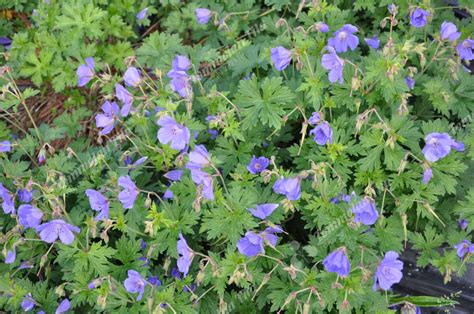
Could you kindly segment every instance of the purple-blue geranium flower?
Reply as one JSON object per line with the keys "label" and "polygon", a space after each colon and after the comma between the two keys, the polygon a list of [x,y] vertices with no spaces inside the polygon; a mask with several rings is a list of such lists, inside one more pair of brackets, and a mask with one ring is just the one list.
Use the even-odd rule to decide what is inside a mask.
{"label": "purple-blue geranium flower", "polygon": [[201,187],[201,192],[203,197],[209,200],[214,200],[213,183],[212,176],[198,167],[194,167],[189,165],[189,162],[186,167],[191,170],[191,174],[193,182],[199,187]]}
{"label": "purple-blue geranium flower", "polygon": [[333,83],[336,82],[343,83],[343,76],[344,60],[339,57],[333,47],[327,46],[326,48],[329,53],[323,55],[321,61],[322,67],[329,71],[328,80]]}
{"label": "purple-blue geranium flower", "polygon": [[99,192],[95,190],[91,189],[87,189],[85,193],[89,199],[89,201],[91,208],[95,211],[99,212],[99,213],[95,218],[96,222],[98,220],[104,220],[109,218],[109,203],[107,199]]}
{"label": "purple-blue geranium flower", "polygon": [[334,48],[336,52],[346,52],[350,48],[351,50],[355,50],[359,43],[359,39],[354,33],[358,32],[358,28],[350,24],[346,24],[334,33],[334,37],[328,40],[328,45]]}
{"label": "purple-blue geranium flower", "polygon": [[19,222],[25,229],[32,228],[36,228],[41,222],[43,215],[42,211],[35,207],[31,205],[27,204],[23,204],[22,206],[21,204],[18,210]]}
{"label": "purple-blue geranium flower", "polygon": [[319,145],[325,145],[328,143],[332,144],[333,142],[333,131],[328,122],[324,121],[319,124],[313,129],[309,132],[310,135],[314,135],[314,141]]}
{"label": "purple-blue geranium flower", "polygon": [[128,116],[132,108],[133,98],[131,94],[125,87],[120,84],[115,84],[115,91],[116,97],[123,105],[120,111],[120,116],[124,117]]}
{"label": "purple-blue geranium flower", "polygon": [[175,71],[186,71],[190,69],[192,65],[192,64],[189,58],[185,56],[181,55],[176,55],[174,59],[172,61],[172,69]]}
{"label": "purple-blue geranium flower", "polygon": [[461,219],[458,223],[458,224],[460,228],[460,229],[465,230],[468,226],[468,220],[464,219]]}
{"label": "purple-blue geranium flower", "polygon": [[204,145],[196,145],[193,151],[189,153],[189,161],[186,165],[187,169],[196,168],[200,168],[208,166],[210,163],[210,159],[209,154],[207,150]]}
{"label": "purple-blue geranium flower", "polygon": [[123,78],[124,80],[126,85],[132,87],[137,87],[140,83],[142,79],[140,74],[140,70],[134,67],[129,67],[124,74]]}
{"label": "purple-blue geranium flower", "polygon": [[403,262],[398,259],[399,255],[393,251],[388,251],[385,255],[383,260],[379,264],[375,274],[373,289],[375,291],[378,285],[382,290],[389,290],[394,283],[399,283],[403,276],[402,270],[403,268]]}
{"label": "purple-blue geranium flower", "polygon": [[329,27],[326,23],[322,22],[316,22],[313,27],[314,27],[314,29],[320,32],[325,33],[329,31]]}
{"label": "purple-blue geranium flower", "polygon": [[355,222],[359,222],[365,225],[373,225],[376,221],[378,217],[378,213],[375,207],[375,202],[372,200],[368,198],[364,198],[364,199],[352,207],[351,210],[355,215],[355,219],[354,220]]}
{"label": "purple-blue geranium flower", "polygon": [[261,172],[267,168],[270,162],[269,159],[263,156],[256,158],[255,155],[252,158],[252,159],[248,165],[247,166],[248,171],[253,174],[256,174]]}
{"label": "purple-blue geranium flower", "polygon": [[190,132],[188,128],[183,125],[177,123],[172,117],[168,116],[163,116],[158,120],[157,124],[161,127],[157,134],[158,139],[161,144],[169,144],[171,148],[176,150],[180,150],[184,149],[187,144],[189,144],[190,138]]}
{"label": "purple-blue geranium flower", "polygon": [[96,279],[92,280],[88,285],[88,289],[90,289],[91,290],[96,288],[98,284],[98,280]]}
{"label": "purple-blue geranium flower", "polygon": [[282,177],[281,178],[277,180],[273,186],[273,191],[276,193],[280,194],[285,195],[288,200],[297,200],[299,199],[301,195],[301,191],[300,180],[298,177],[285,179],[286,178]]}
{"label": "purple-blue geranium flower", "polygon": [[51,221],[44,223],[36,227],[36,231],[38,232],[40,237],[42,241],[49,243],[53,243],[59,238],[63,244],[71,244],[74,240],[74,233],[80,233],[80,229],[77,227],[65,222],[64,220],[56,219]]}
{"label": "purple-blue geranium flower", "polygon": [[280,71],[284,70],[288,66],[291,61],[291,55],[292,55],[291,51],[281,46],[278,46],[274,48],[271,48],[271,58],[275,66],[276,70]]}
{"label": "purple-blue geranium flower", "polygon": [[454,247],[458,256],[459,257],[463,259],[468,255],[466,254],[473,253],[474,251],[474,244],[467,240],[463,240],[462,242],[456,245],[454,245]]}
{"label": "purple-blue geranium flower", "polygon": [[218,131],[213,129],[209,129],[208,132],[208,133],[210,136],[211,140],[215,140],[217,137],[219,133]]}
{"label": "purple-blue geranium flower", "polygon": [[33,199],[33,195],[31,191],[26,188],[22,189],[19,189],[17,192],[19,201],[23,203],[30,203],[32,200]]}
{"label": "purple-blue geranium flower", "polygon": [[158,277],[159,276],[151,276],[147,278],[147,281],[152,285],[156,287],[159,286],[163,285],[162,284]]}
{"label": "purple-blue geranium flower", "polygon": [[28,293],[23,299],[21,303],[21,308],[22,306],[23,311],[27,312],[32,310],[35,306],[35,301],[32,297],[31,293]]}
{"label": "purple-blue geranium flower", "polygon": [[118,194],[118,198],[122,204],[122,205],[125,209],[129,209],[133,208],[136,199],[139,194],[139,190],[131,179],[130,176],[123,176],[118,178],[118,185],[124,189]]}
{"label": "purple-blue geranium flower", "polygon": [[208,10],[210,9],[202,8],[197,8],[195,9],[195,13],[198,23],[201,24],[207,24],[212,16],[212,11]]}
{"label": "purple-blue geranium flower", "polygon": [[10,152],[11,150],[11,145],[10,141],[6,140],[1,142],[0,143],[0,152]]}
{"label": "purple-blue geranium flower", "polygon": [[411,90],[413,89],[415,84],[415,80],[412,78],[408,76],[405,78],[405,82],[408,88]]}
{"label": "purple-blue geranium flower", "polygon": [[137,293],[138,291],[138,295],[136,299],[138,302],[142,298],[147,282],[137,271],[133,270],[128,270],[128,277],[124,282],[124,286],[127,292],[133,293]]}
{"label": "purple-blue geranium flower", "polygon": [[458,39],[460,37],[461,33],[457,31],[457,26],[453,23],[444,21],[441,26],[440,31],[442,41],[443,40],[454,41]]}
{"label": "purple-blue geranium flower", "polygon": [[187,75],[185,76],[180,76],[176,78],[174,78],[170,81],[170,85],[173,91],[177,92],[182,98],[189,98],[192,92],[192,88],[190,83],[190,79]]}
{"label": "purple-blue geranium flower", "polygon": [[423,173],[423,183],[427,184],[431,179],[433,176],[433,172],[431,168],[426,168]]}
{"label": "purple-blue geranium flower", "polygon": [[145,8],[143,9],[136,14],[136,19],[138,20],[142,20],[146,17],[148,10],[148,8]]}
{"label": "purple-blue geranium flower", "polygon": [[174,193],[169,189],[167,189],[163,195],[163,198],[168,199],[173,199],[174,195]]}
{"label": "purple-blue geranium flower", "polygon": [[260,235],[266,244],[272,246],[270,247],[275,247],[277,243],[279,237],[275,234],[278,233],[282,233],[283,229],[278,225],[273,226],[275,227],[267,227],[264,231],[260,233]]}
{"label": "purple-blue geranium flower", "polygon": [[393,15],[395,15],[397,13],[398,7],[394,4],[389,4],[388,7],[387,6],[389,12]]}
{"label": "purple-blue geranium flower", "polygon": [[191,65],[190,61],[186,57],[177,55],[173,61],[173,69],[168,72],[167,75],[170,79],[171,77],[170,85],[173,91],[177,92],[182,98],[188,98],[192,92],[192,88],[190,83],[191,79],[185,71],[178,68],[189,68]]}
{"label": "purple-blue geranium flower", "polygon": [[7,250],[5,259],[5,263],[7,264],[11,264],[15,262],[16,256],[16,249],[14,245],[11,250]]}
{"label": "purple-blue geranium flower", "polygon": [[424,27],[426,25],[427,21],[429,15],[428,12],[420,8],[415,8],[417,9],[413,10],[410,16],[410,24],[415,27],[418,28]]}
{"label": "purple-blue geranium flower", "polygon": [[78,77],[78,81],[77,85],[80,87],[84,86],[93,78],[95,74],[94,69],[94,59],[91,57],[89,57],[85,59],[86,64],[80,64],[76,72],[76,73]]}
{"label": "purple-blue geranium flower", "polygon": [[183,170],[172,170],[163,175],[163,176],[169,180],[174,181],[179,181],[181,179],[183,172]]}
{"label": "purple-blue geranium flower", "polygon": [[181,233],[179,235],[179,239],[177,242],[177,251],[179,256],[178,259],[177,264],[178,270],[182,273],[184,277],[186,277],[189,271],[190,266],[192,262],[194,256],[194,252],[192,250],[188,245],[185,239]]}
{"label": "purple-blue geranium flower", "polygon": [[163,198],[168,199],[172,199],[174,198],[174,194],[172,190],[168,189],[164,192],[163,197]]}
{"label": "purple-blue geranium flower", "polygon": [[470,39],[465,39],[465,40],[461,42],[457,45],[456,49],[461,59],[468,60],[468,61],[473,60],[474,60],[474,50],[473,52],[474,44],[474,40]]}
{"label": "purple-blue geranium flower", "polygon": [[310,125],[314,126],[320,122],[321,120],[321,114],[318,112],[313,112],[311,117],[308,120],[308,121]]}
{"label": "purple-blue geranium flower", "polygon": [[273,213],[275,209],[280,205],[278,204],[261,204],[255,206],[257,207],[253,208],[247,208],[248,211],[254,216],[261,219],[264,219]]}
{"label": "purple-blue geranium flower", "polygon": [[5,214],[14,214],[15,212],[15,210],[13,198],[9,191],[0,183],[0,198],[3,200],[2,207]]}
{"label": "purple-blue geranium flower", "polygon": [[374,49],[378,49],[380,44],[380,41],[376,35],[375,35],[371,37],[373,38],[366,38],[364,39],[368,46]]}
{"label": "purple-blue geranium flower", "polygon": [[350,263],[348,257],[347,259],[345,248],[340,248],[330,253],[323,261],[324,268],[329,272],[333,272],[337,273],[340,277],[348,276],[350,272]]}
{"label": "purple-blue geranium flower", "polygon": [[101,135],[106,135],[110,133],[113,129],[118,118],[119,112],[119,107],[116,102],[105,101],[101,108],[103,112],[96,115],[95,119],[97,127],[103,129],[98,133]]}
{"label": "purple-blue geranium flower", "polygon": [[59,303],[59,304],[55,312],[55,314],[60,314],[65,313],[69,311],[71,306],[70,303],[70,302],[67,298],[63,300]]}
{"label": "purple-blue geranium flower", "polygon": [[11,45],[12,41],[10,38],[6,37],[0,37],[0,45],[3,45],[6,50],[9,50]]}
{"label": "purple-blue geranium flower", "polygon": [[450,153],[451,149],[454,149],[460,152],[464,150],[464,144],[460,142],[456,142],[455,140],[451,138],[449,134],[445,133],[438,133],[436,132],[428,134],[425,138],[425,145],[422,151],[425,157],[428,161],[433,162],[445,157]]}
{"label": "purple-blue geranium flower", "polygon": [[132,168],[138,167],[140,165],[144,163],[148,160],[148,157],[146,156],[142,157],[141,157],[135,161],[132,165]]}
{"label": "purple-blue geranium flower", "polygon": [[181,279],[181,274],[177,268],[175,267],[173,267],[170,273],[170,274],[173,278],[180,279]]}
{"label": "purple-blue geranium flower", "polygon": [[237,244],[237,247],[240,253],[247,256],[248,257],[253,257],[259,254],[264,253],[264,247],[263,238],[259,235],[254,232],[250,231],[248,231],[245,235],[245,236],[240,239]]}

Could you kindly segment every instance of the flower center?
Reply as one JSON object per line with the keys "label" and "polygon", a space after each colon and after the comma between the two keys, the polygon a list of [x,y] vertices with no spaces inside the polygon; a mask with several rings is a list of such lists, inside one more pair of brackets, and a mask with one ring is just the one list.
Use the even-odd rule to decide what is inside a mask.
{"label": "flower center", "polygon": [[347,33],[344,31],[343,31],[339,33],[339,37],[342,41],[343,40],[347,37]]}
{"label": "flower center", "polygon": [[174,135],[178,134],[179,132],[179,128],[177,126],[173,126],[171,129],[171,133]]}

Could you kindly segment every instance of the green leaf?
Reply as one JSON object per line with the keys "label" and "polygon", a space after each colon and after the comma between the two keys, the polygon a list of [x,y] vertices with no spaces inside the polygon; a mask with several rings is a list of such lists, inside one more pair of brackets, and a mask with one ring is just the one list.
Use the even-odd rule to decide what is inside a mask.
{"label": "green leaf", "polygon": [[258,120],[263,124],[278,130],[282,125],[282,118],[285,113],[285,109],[290,102],[294,100],[294,95],[288,87],[282,85],[282,77],[265,78],[264,82],[260,85],[255,76],[250,80],[244,80],[240,81],[237,99],[237,106],[241,108],[244,116],[243,125],[243,129],[249,129],[256,126]]}

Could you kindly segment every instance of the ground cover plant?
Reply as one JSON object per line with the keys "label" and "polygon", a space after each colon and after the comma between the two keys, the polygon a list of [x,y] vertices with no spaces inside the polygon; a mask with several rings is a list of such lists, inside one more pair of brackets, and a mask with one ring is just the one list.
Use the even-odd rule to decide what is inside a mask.
{"label": "ground cover plant", "polygon": [[474,44],[471,1],[285,1],[133,1],[129,0],[1,1],[0,66],[0,248],[0,308],[5,312],[78,313],[246,313],[418,313],[426,307],[455,307],[456,296],[408,296],[394,290],[404,277],[403,251],[415,250],[419,267],[433,266],[448,282],[455,276],[462,278],[473,259],[472,231],[474,227],[473,134],[474,80],[471,74]]}

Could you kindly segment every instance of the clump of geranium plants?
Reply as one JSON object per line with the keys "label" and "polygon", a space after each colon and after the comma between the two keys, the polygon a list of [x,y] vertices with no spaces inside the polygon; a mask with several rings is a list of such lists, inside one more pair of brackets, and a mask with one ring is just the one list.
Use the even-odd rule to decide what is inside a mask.
{"label": "clump of geranium plants", "polygon": [[[268,312],[387,312],[400,310],[413,313],[425,306],[453,306],[457,300],[445,297],[400,295],[404,274],[404,250],[415,250],[419,267],[434,266],[448,281],[465,273],[473,254],[474,189],[471,178],[474,141],[472,119],[474,98],[471,62],[474,58],[470,3],[461,1],[457,7],[432,3],[351,1],[340,5],[319,1],[297,3],[293,1],[172,3],[145,1],[127,6],[120,1],[40,1],[35,7],[12,7],[32,21],[26,30],[10,21],[4,26],[10,36],[2,38],[3,52],[0,136],[0,243],[4,260],[0,268],[0,308],[8,312],[76,313],[117,311],[161,313]],[[28,100],[47,91],[64,94],[66,111],[49,123],[38,124]],[[18,114],[26,115],[32,124],[25,128],[17,119]],[[27,89],[16,83],[21,79],[32,81]]]}

